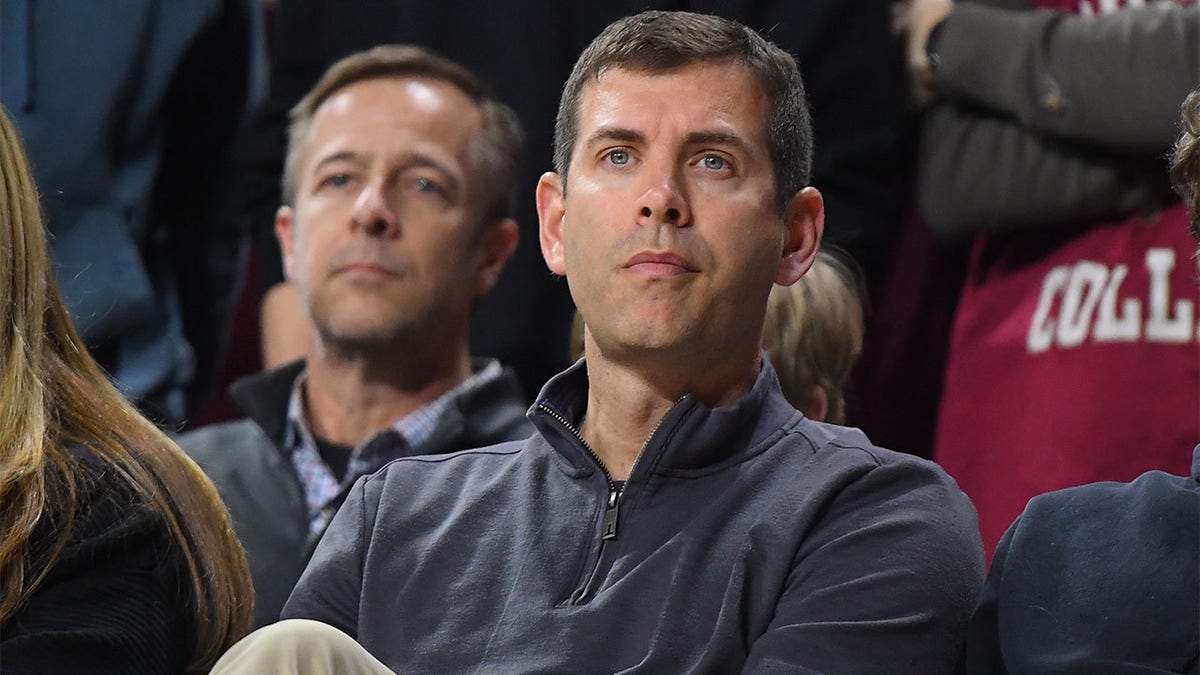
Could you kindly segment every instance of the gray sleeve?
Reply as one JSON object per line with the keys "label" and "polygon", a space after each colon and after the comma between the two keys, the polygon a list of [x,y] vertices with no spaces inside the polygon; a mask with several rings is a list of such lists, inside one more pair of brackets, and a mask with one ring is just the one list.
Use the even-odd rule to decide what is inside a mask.
{"label": "gray sleeve", "polygon": [[967,623],[983,581],[983,555],[975,512],[968,499],[945,474],[930,463],[904,460],[872,468],[833,497],[821,522],[804,541],[767,631],[753,643],[743,672],[842,672],[949,673],[960,670]]}
{"label": "gray sleeve", "polygon": [[1172,199],[1165,162],[1160,156],[1138,156],[1119,154],[1036,133],[1011,120],[954,104],[941,104],[927,111],[919,147],[919,168],[916,178],[916,197],[923,218],[934,233],[944,237],[974,233],[1037,228],[1088,220],[1115,217],[1158,206]]}
{"label": "gray sleeve", "polygon": [[1157,2],[1141,7],[1092,17],[1047,11],[1015,11],[969,3],[957,4],[943,28],[938,49],[937,87],[949,98],[968,101],[1038,132],[1099,145],[1112,150],[1148,154],[1164,154],[1177,134],[1180,103],[1200,81],[1200,5],[1179,5],[1172,2]]}
{"label": "gray sleeve", "polygon": [[372,528],[368,526],[366,489],[369,476],[358,480],[326,529],[309,563],[281,612],[281,619],[299,618],[316,620],[328,624],[357,639],[364,564],[369,535]]}
{"label": "gray sleeve", "polygon": [[944,27],[939,48],[938,83],[945,99],[926,115],[919,150],[917,200],[931,229],[942,235],[1046,226],[1080,220],[1121,216],[1160,205],[1169,195],[1164,158],[1175,135],[1180,103],[1200,78],[1200,6],[1162,3],[1101,16],[1085,17],[1041,11],[1014,11],[966,3],[957,5]]}

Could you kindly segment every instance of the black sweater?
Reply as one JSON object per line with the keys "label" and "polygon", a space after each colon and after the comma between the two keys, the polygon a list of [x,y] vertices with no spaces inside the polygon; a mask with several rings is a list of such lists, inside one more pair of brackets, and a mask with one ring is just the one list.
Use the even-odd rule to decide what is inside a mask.
{"label": "black sweater", "polygon": [[[0,674],[84,674],[159,675],[183,672],[191,652],[190,603],[181,556],[160,513],[148,507],[111,468],[101,468],[94,457],[83,457],[84,469],[77,483],[76,510],[70,538],[37,590],[0,629]],[[31,538],[27,579],[32,580],[43,569],[60,527],[65,523],[62,483],[50,485],[51,509]]]}

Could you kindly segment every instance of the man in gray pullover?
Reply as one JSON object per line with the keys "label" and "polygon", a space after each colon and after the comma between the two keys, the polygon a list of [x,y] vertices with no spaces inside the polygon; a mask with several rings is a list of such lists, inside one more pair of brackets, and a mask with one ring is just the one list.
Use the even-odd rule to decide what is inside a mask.
{"label": "man in gray pullover", "polygon": [[542,251],[550,270],[565,277],[586,324],[585,359],[548,382],[529,414],[537,432],[530,439],[445,456],[401,459],[355,485],[282,612],[286,620],[234,648],[215,672],[270,672],[284,661],[352,673],[343,661],[324,660],[339,631],[360,643],[332,650],[370,672],[829,672],[950,673],[960,668],[966,622],[982,581],[982,552],[973,508],[951,479],[930,462],[875,447],[857,430],[811,422],[787,403],[761,349],[766,300],[773,284],[793,284],[813,263],[824,226],[822,195],[807,184],[812,139],[801,80],[792,57],[736,22],[696,14],[649,12],[613,23],[584,51],[565,86],[556,128],[556,172],[545,174],[536,187]]}

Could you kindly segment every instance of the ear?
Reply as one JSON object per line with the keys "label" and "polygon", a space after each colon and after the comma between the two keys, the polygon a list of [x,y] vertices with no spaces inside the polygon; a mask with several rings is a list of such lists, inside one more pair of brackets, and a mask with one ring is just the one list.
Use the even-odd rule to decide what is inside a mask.
{"label": "ear", "polygon": [[474,295],[479,296],[491,289],[497,281],[505,265],[516,249],[519,235],[517,222],[511,218],[506,218],[485,225],[480,237],[479,248],[480,255],[474,283]]}
{"label": "ear", "polygon": [[810,391],[809,404],[803,412],[809,419],[820,422],[827,421],[829,410],[829,403],[828,394],[824,388],[819,385],[813,385]]}
{"label": "ear", "polygon": [[823,199],[818,189],[806,187],[795,194],[786,206],[784,216],[786,235],[785,246],[776,279],[777,284],[786,286],[794,283],[813,265],[824,229],[824,212]]}
{"label": "ear", "polygon": [[275,231],[281,250],[284,267],[284,274],[287,279],[294,280],[294,260],[296,231],[294,212],[290,206],[280,206],[276,213],[275,220]]}
{"label": "ear", "polygon": [[546,263],[551,271],[561,276],[566,275],[564,245],[562,234],[562,230],[565,213],[565,197],[560,176],[553,172],[546,172],[539,180],[536,191],[536,199],[539,222],[539,236],[542,253]]}

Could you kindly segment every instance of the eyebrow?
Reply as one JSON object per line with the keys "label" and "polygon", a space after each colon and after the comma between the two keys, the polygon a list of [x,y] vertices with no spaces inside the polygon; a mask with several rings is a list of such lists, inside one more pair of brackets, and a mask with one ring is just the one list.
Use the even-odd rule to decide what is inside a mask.
{"label": "eyebrow", "polygon": [[[704,145],[719,145],[732,146],[749,152],[750,148],[746,140],[737,134],[721,131],[697,131],[687,134],[685,144],[689,146]],[[623,127],[615,127],[601,126],[588,137],[586,145],[591,146],[602,141],[614,141],[635,144],[645,143],[645,136],[641,132]]]}
{"label": "eyebrow", "polygon": [[[402,155],[399,162],[403,169],[407,169],[416,167],[433,169],[442,175],[448,183],[447,187],[456,192],[461,190],[461,181],[457,175],[437,159],[421,152],[409,152]],[[312,175],[318,174],[325,166],[341,162],[346,162],[358,165],[366,164],[367,160],[357,152],[344,150],[329,155],[321,159],[312,169]]]}
{"label": "eyebrow", "polygon": [[340,151],[322,158],[312,169],[310,173],[314,175],[318,173],[327,165],[340,162],[348,162],[360,164],[364,161],[358,154],[351,151]]}
{"label": "eyebrow", "polygon": [[719,131],[702,131],[689,133],[686,139],[687,145],[719,145],[732,146],[742,150],[749,151],[750,147],[746,140],[737,134]]}
{"label": "eyebrow", "polygon": [[645,136],[640,132],[628,128],[608,126],[601,126],[590,135],[587,140],[586,145],[591,146],[597,143],[605,141],[614,141],[628,143],[640,143],[644,142]]}

